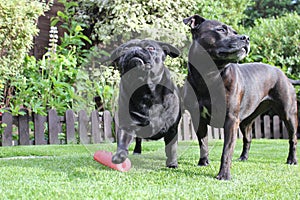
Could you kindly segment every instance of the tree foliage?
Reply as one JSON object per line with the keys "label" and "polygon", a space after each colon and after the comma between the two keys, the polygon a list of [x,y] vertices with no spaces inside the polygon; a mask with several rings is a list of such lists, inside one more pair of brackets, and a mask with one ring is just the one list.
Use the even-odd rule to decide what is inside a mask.
{"label": "tree foliage", "polygon": [[285,15],[289,13],[296,12],[299,16],[300,12],[300,1],[298,0],[282,0],[278,1],[270,0],[252,0],[253,2],[245,11],[245,15],[247,16],[244,20],[244,25],[247,26],[251,26],[255,25],[255,20],[261,18],[265,18],[280,17]]}
{"label": "tree foliage", "polygon": [[253,27],[248,29],[250,35],[251,45],[251,53],[247,59],[248,62],[262,62],[277,66],[284,70],[289,76],[296,78],[300,78],[300,22],[300,14],[292,13],[285,16],[277,18],[273,17],[268,19],[260,19],[256,20]]}
{"label": "tree foliage", "polygon": [[8,104],[8,100],[12,94],[13,89],[10,84],[15,77],[19,75],[22,69],[22,65],[27,54],[32,46],[33,42],[33,38],[38,32],[37,25],[36,27],[37,18],[41,15],[47,10],[48,10],[51,2],[41,1],[36,0],[32,1],[24,0],[1,0],[0,3],[0,91],[1,107],[4,104]]}
{"label": "tree foliage", "polygon": [[244,12],[247,7],[251,5],[251,1],[247,0],[224,0],[220,1],[210,0],[198,0],[197,3],[197,9],[194,11],[197,13],[208,19],[212,19],[216,20],[221,21],[232,26],[232,27],[236,29],[240,28],[238,26],[243,20],[246,16]]}
{"label": "tree foliage", "polygon": [[[171,69],[173,80],[181,86],[185,78],[187,63],[187,53],[191,39],[189,28],[182,23],[183,18],[196,14],[200,15],[208,19],[214,19],[229,24],[241,34],[249,34],[251,42],[251,52],[244,62],[264,62],[281,67],[291,78],[300,78],[299,62],[300,36],[299,0],[285,0],[280,1],[262,0],[224,0],[220,1],[206,0],[183,1],[179,0],[153,0],[149,1],[137,0],[103,0],[99,1],[91,0],[81,0],[75,1],[61,0],[65,6],[65,10],[57,13],[57,18],[53,18],[53,27],[59,20],[67,32],[60,40],[60,44],[55,51],[50,50],[39,62],[32,57],[26,56],[38,31],[36,27],[36,18],[49,8],[47,1],[9,0],[1,0],[0,5],[0,90],[2,100],[8,96],[13,101],[6,105],[18,110],[19,107],[24,106],[31,108],[33,112],[44,113],[49,108],[56,108],[61,113],[68,108],[81,108],[85,106],[93,108],[93,97],[100,96],[106,109],[114,110],[118,88],[119,73],[101,59],[109,57],[109,53],[118,45],[134,38],[148,38],[171,43],[182,51],[182,56],[175,59],[167,59],[164,64]],[[15,91],[13,97],[8,91],[10,87]],[[292,10],[296,12],[286,14]]]}

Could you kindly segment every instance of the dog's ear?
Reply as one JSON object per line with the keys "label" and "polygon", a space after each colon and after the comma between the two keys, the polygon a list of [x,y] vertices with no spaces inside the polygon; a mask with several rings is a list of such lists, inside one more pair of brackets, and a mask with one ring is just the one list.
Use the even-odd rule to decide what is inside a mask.
{"label": "dog's ear", "polygon": [[110,59],[110,66],[113,66],[115,70],[117,70],[121,72],[121,69],[119,65],[120,58],[122,51],[120,48],[115,49],[111,54],[110,57],[109,61]]}
{"label": "dog's ear", "polygon": [[196,15],[183,19],[183,23],[186,25],[188,25],[193,29],[197,28],[200,24],[204,22],[206,19],[196,14]]}
{"label": "dog's ear", "polygon": [[161,47],[166,55],[168,55],[173,58],[175,58],[179,56],[180,54],[180,50],[175,47],[174,46],[167,43],[159,42],[158,43]]}
{"label": "dog's ear", "polygon": [[114,50],[112,52],[110,56],[110,59],[112,63],[114,63],[118,62],[119,59],[121,55],[122,49],[119,47]]}

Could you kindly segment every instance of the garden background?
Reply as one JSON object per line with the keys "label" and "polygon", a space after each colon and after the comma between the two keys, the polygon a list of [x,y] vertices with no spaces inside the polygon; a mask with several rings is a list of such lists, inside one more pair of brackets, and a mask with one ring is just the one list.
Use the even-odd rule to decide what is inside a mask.
{"label": "garden background", "polygon": [[[0,99],[1,112],[6,112],[5,108],[9,108],[13,114],[20,114],[20,108],[25,107],[31,112],[44,115],[50,109],[55,109],[62,115],[68,108],[77,111],[84,109],[91,110],[95,108],[95,97],[100,97],[103,104],[103,109],[114,112],[116,108],[116,100],[118,88],[119,74],[109,63],[105,63],[111,51],[118,45],[132,38],[149,38],[172,43],[183,52],[180,58],[167,60],[166,64],[172,71],[174,81],[181,86],[185,77],[187,68],[186,57],[190,40],[189,28],[182,23],[182,19],[196,13],[208,19],[215,19],[231,25],[240,33],[249,35],[251,42],[251,54],[241,62],[263,62],[279,67],[291,78],[300,80],[300,16],[299,0],[284,0],[280,1],[262,0],[233,0],[215,1],[211,0],[179,1],[161,1],[157,0],[147,1],[126,1],[122,0],[106,1],[83,0],[71,1],[62,0],[60,5],[57,1],[35,0],[31,1],[23,0],[1,0],[0,5]],[[51,28],[48,34],[42,36],[49,41],[46,50],[36,53],[32,50],[36,37],[39,33],[37,26],[38,19],[52,8],[54,2],[58,11],[56,16],[51,19]]]}
{"label": "garden background", "polygon": [[[166,61],[166,65],[171,69],[173,79],[180,87],[183,83],[186,73],[188,47],[191,40],[188,27],[182,23],[182,19],[196,13],[208,19],[216,19],[229,24],[240,33],[249,35],[251,42],[251,53],[243,62],[262,62],[274,65],[281,69],[291,78],[300,80],[300,9],[299,0],[196,0],[192,1],[154,0],[145,1],[141,0],[79,0],[75,1],[39,0],[0,0],[0,113],[11,117],[12,121],[24,122],[26,114],[39,115],[33,119],[45,121],[45,116],[51,114],[55,120],[62,120],[57,115],[73,112],[87,120],[83,110],[88,113],[97,108],[92,114],[92,119],[99,119],[98,112],[112,113],[116,110],[117,104],[119,74],[107,60],[112,49],[131,38],[150,38],[172,43],[182,51],[181,57]],[[178,149],[178,169],[165,169],[164,141],[144,142],[142,155],[138,156],[129,155],[133,168],[127,173],[121,173],[107,168],[94,161],[92,157],[95,151],[101,149],[109,151],[116,151],[116,143],[53,145],[38,145],[10,147],[0,147],[0,189],[1,199],[180,199],[299,199],[300,177],[299,166],[284,165],[288,149],[288,140],[253,140],[248,162],[236,161],[242,149],[242,140],[238,138],[232,168],[232,181],[219,181],[214,178],[218,171],[223,144],[221,140],[209,140],[210,166],[201,168],[196,166],[199,156],[199,148],[196,141],[180,141]],[[37,29],[42,26],[41,19],[54,15],[46,31]],[[0,136],[7,127],[6,123],[1,123]],[[40,138],[39,144],[45,144],[45,138]],[[40,36],[46,44],[39,42]],[[39,126],[39,131],[46,128]],[[56,131],[58,126],[52,126]],[[103,107],[99,107],[99,101]]]}

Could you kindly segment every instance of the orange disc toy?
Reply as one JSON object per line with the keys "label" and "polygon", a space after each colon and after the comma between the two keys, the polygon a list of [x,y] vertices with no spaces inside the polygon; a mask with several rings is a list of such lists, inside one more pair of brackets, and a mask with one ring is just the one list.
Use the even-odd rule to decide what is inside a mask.
{"label": "orange disc toy", "polygon": [[99,150],[94,153],[94,160],[100,163],[101,164],[111,168],[122,172],[126,172],[130,170],[131,168],[131,163],[129,159],[127,157],[126,159],[123,163],[117,164],[112,163],[112,158],[113,154],[114,153],[101,150]]}

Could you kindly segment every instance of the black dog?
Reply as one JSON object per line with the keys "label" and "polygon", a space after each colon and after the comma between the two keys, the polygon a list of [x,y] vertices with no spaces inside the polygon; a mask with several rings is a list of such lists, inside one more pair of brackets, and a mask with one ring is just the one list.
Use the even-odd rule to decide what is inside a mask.
{"label": "black dog", "polygon": [[180,53],[178,49],[168,44],[150,40],[132,40],[117,48],[112,54],[112,60],[116,63],[121,74],[121,78],[119,95],[118,116],[119,120],[117,138],[117,151],[112,158],[112,162],[117,164],[122,162],[128,157],[128,147],[134,137],[144,138],[157,140],[164,137],[165,145],[165,149],[167,157],[166,165],[172,168],[177,167],[177,129],[180,118],[180,101],[177,88],[170,79],[170,73],[163,63],[167,55],[173,57],[177,57]]}
{"label": "black dog", "polygon": [[[212,124],[213,126],[224,127],[224,144],[220,169],[216,179],[230,180],[230,168],[239,126],[243,134],[243,150],[239,160],[247,160],[251,141],[252,128],[252,124],[255,118],[265,111],[271,108],[278,113],[280,117],[284,122],[289,134],[289,152],[287,160],[287,164],[297,164],[296,151],[297,139],[296,135],[297,125],[297,108],[295,91],[289,80],[282,71],[275,67],[260,63],[241,64],[237,64],[237,61],[241,60],[248,54],[250,49],[249,42],[249,37],[245,35],[240,35],[230,27],[220,22],[211,20],[207,20],[197,15],[184,19],[184,23],[190,26],[193,40],[189,53],[188,75],[187,79],[188,83],[185,87],[185,105],[191,113],[194,126],[198,126],[197,133],[200,149],[200,159],[198,165],[206,165],[210,162],[208,160],[207,137],[207,125]],[[191,100],[194,93],[196,101]],[[200,109],[200,114],[194,111]]]}

